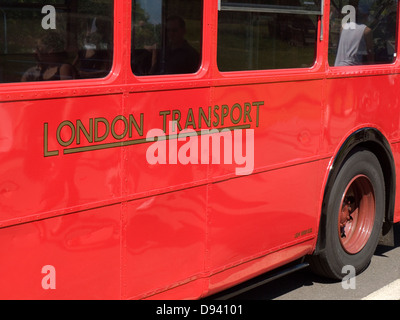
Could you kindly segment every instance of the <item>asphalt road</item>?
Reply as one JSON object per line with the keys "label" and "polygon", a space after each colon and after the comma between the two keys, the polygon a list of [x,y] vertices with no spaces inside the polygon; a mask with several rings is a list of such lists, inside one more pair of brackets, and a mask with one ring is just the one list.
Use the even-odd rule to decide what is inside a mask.
{"label": "asphalt road", "polygon": [[307,268],[275,280],[271,282],[235,297],[233,300],[239,299],[246,300],[360,300],[388,285],[400,278],[400,224],[394,226],[395,243],[395,247],[378,246],[376,251],[368,268],[361,274],[356,276],[350,286],[350,288],[344,289],[341,282],[335,282],[315,275]]}

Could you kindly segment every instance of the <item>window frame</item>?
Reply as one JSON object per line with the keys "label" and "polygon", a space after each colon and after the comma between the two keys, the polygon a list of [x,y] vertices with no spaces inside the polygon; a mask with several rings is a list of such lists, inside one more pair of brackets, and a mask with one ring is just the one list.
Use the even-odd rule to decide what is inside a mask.
{"label": "window frame", "polygon": [[249,12],[272,13],[294,14],[315,15],[323,15],[323,0],[321,0],[320,11],[312,10],[308,10],[303,7],[286,6],[274,5],[268,5],[258,4],[253,6],[244,4],[236,3],[229,3],[229,2],[225,5],[221,2],[224,0],[218,0],[218,11],[230,11]]}
{"label": "window frame", "polygon": [[[395,71],[392,69],[400,64],[399,54],[400,30],[399,32],[400,22],[400,2],[397,2],[396,27],[396,33],[395,38],[396,42],[395,47],[395,55],[393,61],[389,63],[378,63],[366,64],[350,66],[335,66],[329,64],[329,40],[331,35],[331,31],[329,27],[330,23],[330,20],[327,21],[328,25],[328,29],[327,38],[328,39],[327,48],[326,58],[327,62],[327,70],[328,78],[348,77],[350,75],[363,76],[367,75],[371,75],[371,72],[376,72],[382,75],[387,74],[391,74]],[[331,4],[333,0],[329,0],[329,13],[328,17],[330,16],[331,8]]]}
{"label": "window frame", "polygon": [[[208,46],[204,39],[210,39],[210,36],[206,27],[207,9],[209,9],[207,4],[207,0],[201,0],[201,13],[202,17],[200,21],[201,22],[200,31],[201,29],[200,36],[201,46],[199,51],[200,61],[199,66],[197,71],[193,73],[162,74],[141,75],[137,75],[133,72],[131,60],[130,59],[128,71],[129,75],[128,83],[140,82],[145,83],[154,83],[169,82],[184,81],[190,79],[198,79],[203,78],[209,69],[205,67],[209,65],[206,61],[211,61],[207,53]],[[131,56],[133,48],[132,37],[132,33],[130,37],[130,42],[129,46],[130,50],[129,54]],[[130,14],[134,13],[133,12],[133,0],[129,2],[131,2]],[[130,16],[131,29],[133,28],[132,24],[133,20],[133,16]]]}
{"label": "window frame", "polygon": [[[289,14],[308,15],[313,15],[317,16],[317,20],[316,39],[314,47],[315,53],[313,64],[308,67],[284,68],[266,69],[244,70],[222,71],[217,67],[219,72],[225,76],[238,76],[236,75],[251,73],[263,75],[268,74],[273,75],[277,73],[284,75],[288,74],[297,74],[300,72],[304,73],[304,70],[316,71],[316,69],[320,69],[322,57],[320,52],[322,44],[324,40],[325,6],[325,0],[321,0],[319,11],[313,10],[309,11],[288,6],[259,5],[253,6],[242,6],[235,4],[223,5],[222,0],[218,0],[218,13],[221,11],[246,12],[267,13]],[[217,21],[217,30],[220,24]]]}
{"label": "window frame", "polygon": [[[122,58],[121,56],[123,52],[122,47],[122,18],[124,10],[125,2],[116,0],[111,0],[113,5],[113,13],[110,33],[112,36],[112,44],[113,54],[109,72],[105,77],[95,78],[88,78],[64,80],[37,81],[21,82],[0,82],[0,101],[8,101],[17,98],[16,100],[31,100],[42,99],[46,91],[46,98],[58,97],[75,96],[83,95],[93,95],[100,90],[94,88],[100,84],[108,85],[114,82],[118,79],[122,69],[117,67],[121,65]],[[44,4],[33,4],[25,6],[18,4],[18,6],[37,8],[42,8]],[[54,4],[55,9],[66,8],[62,5]],[[115,89],[107,91],[110,93],[120,91]],[[81,86],[85,84],[85,89]],[[63,91],[59,91],[62,87]],[[31,92],[35,89],[35,93]]]}

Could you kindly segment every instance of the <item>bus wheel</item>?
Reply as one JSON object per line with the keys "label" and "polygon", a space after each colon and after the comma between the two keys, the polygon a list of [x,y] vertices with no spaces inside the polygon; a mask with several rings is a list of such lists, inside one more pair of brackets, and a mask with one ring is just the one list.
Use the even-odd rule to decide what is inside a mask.
{"label": "bus wheel", "polygon": [[342,273],[343,266],[354,266],[356,273],[360,273],[367,267],[378,244],[384,218],[385,202],[385,185],[383,175],[379,161],[374,154],[366,150],[358,150],[349,157],[340,170],[327,197],[327,211],[325,227],[319,232],[325,232],[325,246],[319,255],[311,257],[310,261],[311,269],[321,275],[336,279],[342,279],[347,273]]}

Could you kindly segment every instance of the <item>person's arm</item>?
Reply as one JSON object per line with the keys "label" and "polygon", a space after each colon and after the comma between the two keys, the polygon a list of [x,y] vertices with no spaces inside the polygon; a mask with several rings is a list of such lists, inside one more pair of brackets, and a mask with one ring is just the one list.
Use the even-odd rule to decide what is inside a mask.
{"label": "person's arm", "polygon": [[156,43],[150,46],[143,47],[151,53],[151,66],[149,72],[150,75],[155,74],[156,72],[158,56],[157,53],[157,45]]}
{"label": "person's arm", "polygon": [[72,66],[68,64],[63,64],[60,68],[60,80],[67,80],[74,79],[75,77],[75,75],[74,70]]}
{"label": "person's arm", "polygon": [[364,38],[366,43],[367,55],[367,61],[368,63],[372,63],[375,61],[374,50],[373,51],[374,46],[373,41],[373,37],[372,30],[368,27],[366,27],[364,31]]}

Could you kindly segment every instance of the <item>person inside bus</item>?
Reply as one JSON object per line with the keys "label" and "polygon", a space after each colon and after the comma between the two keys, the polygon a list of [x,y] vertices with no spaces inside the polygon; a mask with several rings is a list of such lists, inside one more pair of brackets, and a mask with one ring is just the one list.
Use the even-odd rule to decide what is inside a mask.
{"label": "person inside bus", "polygon": [[132,59],[131,63],[132,67],[132,70],[135,75],[149,75],[157,73],[158,62],[157,60],[159,56],[158,50],[160,46],[158,44],[157,38],[155,34],[154,27],[152,24],[141,18],[136,24],[134,21],[132,25],[134,29],[132,33],[133,37],[132,42],[133,45],[132,50]]}
{"label": "person inside bus", "polygon": [[105,37],[105,30],[108,30],[108,26],[105,26],[104,23],[99,22],[97,18],[93,18],[87,27],[82,48],[78,53],[72,64],[79,72],[80,78],[95,78],[104,77],[108,74],[111,67],[111,55],[108,49],[103,49]]}
{"label": "person inside bus", "polygon": [[166,30],[166,38],[167,40],[165,54],[165,63],[160,67],[162,68],[161,73],[168,74],[178,74],[193,73],[198,70],[200,62],[200,57],[198,52],[189,44],[185,38],[186,32],[186,24],[183,18],[179,16],[172,16],[167,19]]}
{"label": "person inside bus", "polygon": [[42,81],[65,80],[73,79],[76,77],[76,73],[72,65],[66,62],[67,58],[64,41],[60,34],[52,30],[48,30],[44,36],[37,41],[37,46],[35,52],[37,62],[36,66],[29,69],[25,72],[21,79],[22,82],[33,81]]}
{"label": "person inside bus", "polygon": [[358,1],[354,1],[353,3],[357,9],[356,12],[356,21],[347,21],[346,24],[343,24],[339,41],[338,49],[335,62],[335,66],[350,66],[366,64],[374,62],[373,43],[373,39],[372,30],[366,25],[369,15],[369,9],[363,5],[358,5]]}
{"label": "person inside bus", "polygon": [[[186,24],[183,18],[179,16],[171,16],[167,18],[165,31],[166,37],[165,46],[159,46],[155,40],[153,44],[149,44],[153,40],[151,36],[147,34],[149,38],[143,41],[142,34],[144,22],[142,21],[134,27],[138,28],[135,33],[134,40],[136,47],[142,49],[134,49],[132,56],[132,69],[135,75],[148,75],[171,74],[180,74],[195,73],[198,69],[200,65],[200,56],[196,49],[191,46],[185,38],[186,32]],[[148,42],[148,45],[141,45],[142,42]]]}

